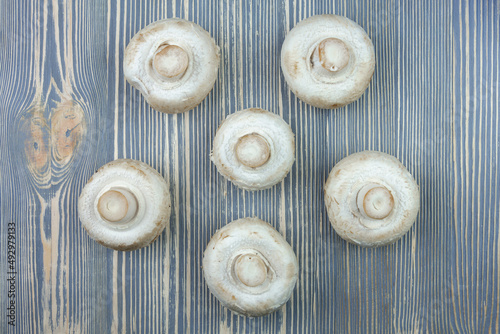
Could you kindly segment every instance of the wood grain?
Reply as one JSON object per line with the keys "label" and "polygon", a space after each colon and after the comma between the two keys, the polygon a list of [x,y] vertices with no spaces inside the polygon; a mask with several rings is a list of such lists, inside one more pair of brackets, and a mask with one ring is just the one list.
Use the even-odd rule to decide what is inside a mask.
{"label": "wood grain", "polygon": [[[0,332],[42,333],[200,333],[239,332],[272,333],[500,333],[500,203],[499,188],[500,6],[495,0],[419,1],[344,0],[326,1],[286,0],[116,1],[0,0],[0,175],[0,306],[7,308],[7,223],[16,223],[16,327],[10,326],[3,310],[0,319]],[[394,245],[367,250],[344,242],[332,229],[324,206],[322,188],[331,168],[346,155],[366,149],[380,150],[398,157],[414,176],[421,189],[421,210],[413,229]],[[300,263],[299,281],[290,301],[279,312],[257,319],[242,318],[223,308],[207,288],[201,270],[202,253],[212,234],[232,220],[253,215],[271,223],[290,242]],[[344,15],[362,25],[374,43],[377,62],[371,85],[359,101],[335,111],[317,110],[301,102],[289,91],[280,70],[280,49],[287,32],[300,20],[322,12]],[[194,21],[210,32],[221,49],[220,71],[213,91],[195,110],[179,115],[165,115],[151,109],[139,92],[126,83],[122,69],[123,51],[133,35],[148,24],[167,17],[179,17]],[[150,247],[127,253],[105,249],[87,236],[77,217],[77,200],[81,189],[98,167],[116,158],[134,158],[152,165],[169,181],[173,202],[170,226]],[[283,116],[296,135],[297,160],[286,180],[274,188],[258,192],[244,192],[223,179],[209,160],[211,142],[222,119],[234,111],[258,106]]]}

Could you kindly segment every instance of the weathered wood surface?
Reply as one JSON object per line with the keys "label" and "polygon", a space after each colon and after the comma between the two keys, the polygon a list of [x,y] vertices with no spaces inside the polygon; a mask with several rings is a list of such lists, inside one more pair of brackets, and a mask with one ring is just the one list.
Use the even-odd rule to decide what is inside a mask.
{"label": "weathered wood surface", "polygon": [[[0,332],[89,333],[169,332],[174,333],[261,332],[304,333],[500,333],[500,271],[499,86],[500,4],[496,1],[374,1],[370,0],[320,1],[292,0],[272,1],[92,1],[4,0],[0,2],[0,266]],[[293,246],[300,264],[299,281],[291,299],[281,311],[256,320],[239,317],[224,309],[208,291],[201,272],[202,252],[216,229],[239,217],[255,215],[273,224]],[[346,243],[336,235],[328,222],[321,189],[332,166],[348,154],[367,149],[381,150],[399,158],[416,178],[421,190],[421,211],[412,230],[394,245],[375,249],[363,249]],[[286,32],[302,19],[320,13],[338,13],[359,23],[373,40],[377,59],[373,81],[361,100],[337,111],[314,110],[291,95],[280,72],[279,54]],[[155,20],[174,16],[192,20],[208,30],[221,48],[221,69],[214,90],[197,109],[181,115],[165,115],[150,109],[138,91],[126,83],[122,69],[123,50],[134,33]],[[169,181],[173,198],[171,225],[149,248],[127,253],[109,250],[90,240],[77,219],[77,198],[84,184],[96,169],[115,158],[134,158],[151,164]],[[223,179],[209,160],[210,144],[220,121],[228,114],[247,107],[261,107],[282,115],[296,133],[297,161],[286,180],[273,189],[254,193],[241,191]],[[15,223],[16,315],[15,328],[8,323],[8,223]]]}

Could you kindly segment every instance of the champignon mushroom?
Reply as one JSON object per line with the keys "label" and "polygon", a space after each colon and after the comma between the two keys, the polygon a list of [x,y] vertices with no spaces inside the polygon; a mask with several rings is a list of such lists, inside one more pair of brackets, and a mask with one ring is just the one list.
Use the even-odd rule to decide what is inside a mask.
{"label": "champignon mushroom", "polygon": [[124,75],[128,82],[142,93],[150,105],[156,110],[167,113],[179,113],[195,108],[208,94],[212,89],[217,77],[219,62],[219,48],[209,34],[200,26],[192,22],[181,19],[172,18],[155,22],[138,32],[132,39],[125,50],[124,61]]}
{"label": "champignon mushroom", "polygon": [[305,102],[319,108],[331,109],[340,107],[359,99],[368,86],[374,71],[375,63],[375,57],[373,44],[363,28],[346,17],[334,15],[317,15],[304,20],[298,24],[287,34],[281,50],[281,67],[285,78],[290,88],[296,96]]}
{"label": "champignon mushroom", "polygon": [[244,218],[232,222],[216,232],[211,239],[204,253],[203,262],[203,271],[206,282],[210,290],[224,306],[239,314],[254,317],[265,315],[278,309],[289,299],[296,283],[298,272],[298,265],[296,257],[291,247],[282,236],[269,224],[257,218]]}
{"label": "champignon mushroom", "polygon": [[101,244],[112,249],[125,251],[134,250],[148,245],[153,242],[168,224],[171,211],[171,203],[168,185],[159,173],[147,164],[139,161],[127,159],[119,159],[102,166],[91,178],[81,192],[78,203],[78,213],[83,226],[91,237]]}
{"label": "champignon mushroom", "polygon": [[369,247],[385,245],[394,242],[407,232],[413,224],[418,213],[420,205],[419,188],[412,176],[401,162],[394,157],[384,153],[375,151],[366,151],[353,154],[341,160],[332,170],[325,185],[325,201],[330,222],[337,233],[346,240],[359,245]]}
{"label": "champignon mushroom", "polygon": [[220,173],[239,187],[248,190],[260,190],[269,188],[283,180],[290,170],[295,159],[295,142],[294,135],[290,127],[280,116],[264,110],[254,108],[237,112],[227,117],[219,127],[214,139],[211,158]]}

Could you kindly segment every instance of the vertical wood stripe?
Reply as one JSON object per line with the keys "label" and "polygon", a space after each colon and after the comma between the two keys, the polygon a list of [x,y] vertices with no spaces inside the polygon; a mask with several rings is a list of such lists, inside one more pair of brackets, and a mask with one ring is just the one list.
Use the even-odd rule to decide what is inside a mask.
{"label": "vertical wood stripe", "polygon": [[[496,0],[418,1],[342,0],[328,1],[285,0],[277,1],[253,0],[99,1],[0,0],[0,305],[0,332],[12,333],[240,333],[500,333],[500,181],[499,177],[500,127],[500,5]],[[394,245],[367,250],[344,242],[331,228],[324,205],[323,185],[332,167],[345,156],[363,150],[378,150],[397,156],[414,176],[421,190],[421,210],[413,229]],[[289,241],[299,260],[299,280],[289,302],[279,311],[256,320],[238,316],[222,307],[205,285],[201,265],[204,248],[215,231],[231,221],[246,216],[257,216],[271,223]],[[372,39],[376,54],[376,69],[371,84],[360,100],[336,111],[318,110],[300,101],[289,90],[280,70],[280,49],[287,32],[307,16],[325,13],[344,15],[360,24]],[[212,35],[221,50],[220,70],[213,90],[197,108],[184,114],[166,115],[151,109],[139,92],[125,81],[122,64],[125,47],[135,33],[153,21],[176,16],[198,23]],[[150,247],[125,253],[104,248],[89,238],[78,220],[77,203],[79,193],[92,174],[105,163],[121,157],[145,161],[162,174],[170,186],[173,207],[170,225]],[[223,179],[209,159],[211,143],[220,122],[235,111],[257,106],[283,116],[296,135],[296,161],[288,177],[273,189],[257,192],[242,191]],[[12,221],[16,226],[16,327],[8,325],[8,224]]]}

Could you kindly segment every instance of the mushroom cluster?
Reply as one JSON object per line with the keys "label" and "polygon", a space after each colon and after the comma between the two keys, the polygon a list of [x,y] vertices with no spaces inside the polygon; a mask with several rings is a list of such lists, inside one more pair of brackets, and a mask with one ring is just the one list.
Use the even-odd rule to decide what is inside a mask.
{"label": "mushroom cluster", "polygon": [[[297,259],[290,245],[271,225],[257,218],[243,218],[230,223],[213,234],[203,256],[203,273],[210,291],[228,308],[236,313],[252,317],[266,315],[278,309],[289,299],[296,284],[298,273]],[[346,240],[361,246],[373,247],[393,243],[411,228],[419,211],[420,201],[419,188],[412,176],[396,158],[380,152],[366,151],[345,157],[332,170],[325,185],[325,202],[330,222],[337,233]],[[363,29],[353,21],[337,15],[320,15],[311,17],[297,24],[286,37],[281,50],[281,68],[291,90],[303,101],[320,108],[338,108],[359,99],[368,86],[374,71],[375,59],[373,44]],[[128,82],[140,91],[154,109],[168,113],[184,112],[197,106],[212,89],[218,74],[219,48],[206,30],[191,22],[180,19],[166,19],[149,25],[134,36],[125,50],[124,73]],[[79,218],[89,235],[102,245],[118,250],[134,250],[148,245],[155,240],[168,224],[171,211],[169,186],[159,173],[145,163],[126,158],[107,163],[95,173],[81,192],[78,203]],[[235,112],[223,121],[214,138],[211,158],[220,173],[236,185],[247,190],[260,190],[272,187],[284,179],[295,161],[295,137],[289,125],[279,116],[261,109],[253,108]]]}
{"label": "mushroom cluster", "polygon": [[298,24],[287,34],[281,50],[281,67],[285,78],[290,88],[296,96],[305,102],[319,108],[331,109],[340,107],[359,99],[368,86],[374,71],[375,63],[375,56],[373,44],[364,30],[357,24],[346,17],[334,15],[317,15],[304,20]]}
{"label": "mushroom cluster", "polygon": [[173,18],[155,22],[138,32],[132,39],[125,50],[124,61],[124,75],[128,82],[142,93],[150,105],[156,110],[167,113],[180,113],[194,108],[205,98],[212,89],[217,77],[219,62],[219,48],[209,34],[200,26],[192,22],[181,19]]}
{"label": "mushroom cluster", "polygon": [[83,226],[91,237],[101,244],[112,249],[125,251],[134,250],[148,245],[155,240],[168,224],[171,211],[171,203],[168,184],[157,171],[143,162],[127,159],[119,159],[102,166],[91,178],[81,192],[78,203],[78,213]]}
{"label": "mushroom cluster", "polygon": [[260,190],[269,188],[283,180],[290,170],[295,159],[295,142],[294,135],[290,127],[280,116],[264,110],[254,108],[237,112],[227,117],[219,127],[214,139],[211,158],[220,173],[241,188],[248,190]]}
{"label": "mushroom cluster", "polygon": [[346,240],[361,246],[371,247],[384,245],[394,242],[407,232],[413,224],[418,213],[420,205],[419,188],[412,176],[401,162],[394,157],[384,153],[375,151],[366,151],[349,155],[334,166],[325,185],[325,201],[330,222],[337,233]]}
{"label": "mushroom cluster", "polygon": [[296,257],[292,249],[280,233],[267,223],[257,218],[244,218],[232,222],[216,232],[211,239],[205,250],[203,260],[203,271],[206,282],[210,290],[224,306],[239,314],[254,317],[265,315],[278,309],[289,299],[295,286],[298,273],[298,265]]}

